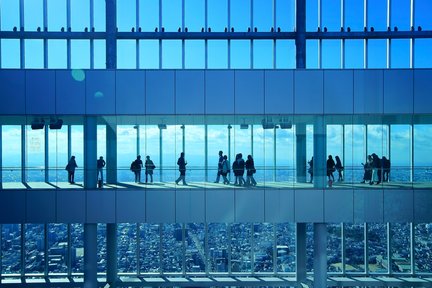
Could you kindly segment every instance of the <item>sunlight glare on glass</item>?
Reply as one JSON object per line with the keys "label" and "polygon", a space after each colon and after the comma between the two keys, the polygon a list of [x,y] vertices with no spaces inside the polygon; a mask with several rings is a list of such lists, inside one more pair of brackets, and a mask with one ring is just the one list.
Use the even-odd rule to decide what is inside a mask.
{"label": "sunlight glare on glass", "polygon": [[85,80],[85,74],[84,70],[80,69],[73,69],[71,72],[73,79],[79,82],[81,82]]}
{"label": "sunlight glare on glass", "polygon": [[101,91],[97,91],[96,93],[95,91],[94,97],[96,98],[100,98],[104,97],[104,95]]}

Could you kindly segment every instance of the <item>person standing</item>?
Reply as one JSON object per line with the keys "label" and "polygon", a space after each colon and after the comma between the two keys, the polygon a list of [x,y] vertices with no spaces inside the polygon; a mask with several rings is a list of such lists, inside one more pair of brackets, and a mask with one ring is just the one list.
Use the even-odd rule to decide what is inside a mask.
{"label": "person standing", "polygon": [[141,183],[141,170],[143,166],[143,161],[142,163],[141,157],[139,154],[136,159],[132,162],[131,169],[134,172],[135,176],[135,183]]}
{"label": "person standing", "polygon": [[66,169],[68,172],[68,182],[71,184],[75,184],[74,179],[75,168],[76,169],[78,167],[75,160],[75,156],[71,156],[71,157],[66,167]]}
{"label": "person standing", "polygon": [[[105,167],[106,163],[102,156],[101,155],[97,161],[97,177],[98,185],[101,189],[101,187],[103,184],[103,168]],[[100,174],[100,178],[99,176]]]}
{"label": "person standing", "polygon": [[313,155],[310,161],[308,161],[309,167],[308,172],[310,175],[310,182],[308,183],[312,183],[313,181]]}
{"label": "person standing", "polygon": [[145,179],[145,183],[148,183],[148,175],[150,175],[150,182],[153,183],[153,171],[156,167],[153,162],[150,158],[150,156],[146,156],[145,167],[145,175],[146,175]]}
{"label": "person standing", "polygon": [[222,168],[223,168],[222,166],[224,159],[223,155],[223,151],[219,151],[219,157],[218,166],[217,177],[215,181],[213,182],[215,183],[219,183],[220,179],[220,177],[222,174]]}
{"label": "person standing", "polygon": [[339,156],[335,156],[335,158],[336,162],[335,167],[338,173],[338,182],[340,181],[344,181],[342,172],[344,169],[344,167],[343,167],[340,159]]}
{"label": "person standing", "polygon": [[246,185],[250,186],[248,185],[256,186],[257,184],[257,183],[252,175],[256,173],[255,165],[254,167],[254,161],[251,155],[249,155],[248,154],[247,159],[245,164],[247,173],[246,184]]}
{"label": "person standing", "polygon": [[183,152],[181,152],[180,156],[178,159],[177,164],[179,168],[180,175],[176,181],[175,180],[176,186],[181,179],[183,183],[183,185],[187,185],[186,181],[185,180],[186,167],[187,163],[184,156],[185,156],[185,153]]}
{"label": "person standing", "polygon": [[[329,155],[328,158],[326,165],[327,169],[327,174],[328,180],[334,182],[334,177],[333,173],[335,170],[335,163],[332,157],[332,155]],[[329,186],[331,186],[330,184]]]}

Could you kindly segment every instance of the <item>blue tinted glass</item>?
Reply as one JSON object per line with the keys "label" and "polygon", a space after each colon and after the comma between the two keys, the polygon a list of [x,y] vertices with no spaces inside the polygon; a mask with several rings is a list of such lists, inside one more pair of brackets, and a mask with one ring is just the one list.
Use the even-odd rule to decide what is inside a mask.
{"label": "blue tinted glass", "polygon": [[228,7],[227,0],[208,0],[208,25],[212,30],[213,31],[217,31],[219,32],[224,31],[225,28],[228,27]]}
{"label": "blue tinted glass", "polygon": [[119,31],[131,31],[131,28],[136,26],[136,0],[117,0],[117,26]]}
{"label": "blue tinted glass", "polygon": [[274,23],[273,18],[273,1],[265,0],[254,0],[253,3],[253,27],[257,27],[258,31],[263,31],[268,32],[272,28]]}
{"label": "blue tinted glass", "polygon": [[165,69],[181,69],[182,67],[182,44],[181,40],[163,40],[162,43],[162,68]]}
{"label": "blue tinted glass", "polygon": [[369,40],[367,44],[368,65],[366,66],[369,68],[386,68],[387,66],[387,40]]}
{"label": "blue tinted glass", "polygon": [[277,40],[276,43],[276,68],[279,69],[292,69],[296,68],[296,60],[295,51],[296,53],[295,41],[293,40]]}
{"label": "blue tinted glass", "polygon": [[189,32],[196,32],[201,31],[201,30],[205,25],[205,1],[199,0],[185,0],[185,27],[187,27]]}
{"label": "blue tinted glass", "polygon": [[4,68],[20,68],[20,41],[16,39],[1,39],[1,67]]}
{"label": "blue tinted glass", "polygon": [[136,67],[136,41],[134,40],[117,40],[117,68],[120,69],[135,69]]}
{"label": "blue tinted glass", "polygon": [[351,69],[352,68],[364,68],[364,40],[346,40],[345,43],[345,68]]}
{"label": "blue tinted glass", "polygon": [[71,40],[71,68],[74,69],[89,69],[90,67],[90,42],[87,40]]}
{"label": "blue tinted glass", "polygon": [[373,27],[374,27],[375,31],[383,31],[387,30],[387,0],[375,0],[371,1],[369,0],[368,3],[368,9],[367,13],[368,23],[368,28]]}
{"label": "blue tinted glass", "polygon": [[205,67],[205,45],[204,40],[186,40],[185,43],[185,68],[188,69],[204,69]]}
{"label": "blue tinted glass", "polygon": [[318,7],[318,0],[308,0],[310,1],[306,1],[306,31],[316,31],[319,26],[318,19],[318,12],[319,14]]}
{"label": "blue tinted glass", "polygon": [[275,3],[276,9],[276,25],[275,29],[277,27],[281,28],[282,31],[286,32],[290,32],[294,31],[295,25],[295,1],[293,0],[274,0],[276,4]]}
{"label": "blue tinted glass", "polygon": [[211,69],[227,69],[228,67],[228,41],[226,40],[209,40],[207,50],[208,48],[208,68]]}
{"label": "blue tinted glass", "polygon": [[326,69],[329,68],[333,69],[337,69],[341,68],[341,40],[323,40],[322,43],[322,68]]}
{"label": "blue tinted glass", "polygon": [[273,40],[254,40],[253,45],[253,68],[256,69],[272,69],[273,67]]}
{"label": "blue tinted glass", "polygon": [[158,69],[159,67],[159,40],[140,40],[140,61],[139,59],[140,64],[139,68],[150,69]]}
{"label": "blue tinted glass", "polygon": [[67,16],[66,15],[67,13],[66,0],[48,0],[47,3],[47,12],[48,20],[47,18],[48,26],[48,30],[51,31],[60,31],[62,27],[66,29],[67,25],[66,20]]}
{"label": "blue tinted glass", "polygon": [[327,0],[321,0],[322,18],[322,27],[327,27],[328,31],[340,31],[341,26],[341,1]]}
{"label": "blue tinted glass", "polygon": [[159,27],[159,0],[140,0],[139,5],[139,21],[141,28],[142,26],[142,31],[148,31],[146,32],[154,31],[156,27]]}
{"label": "blue tinted glass", "polygon": [[345,23],[344,24],[345,28],[349,27],[353,31],[363,31],[365,25],[364,24],[364,0],[345,0],[344,4],[345,6],[345,15],[344,19]]}
{"label": "blue tinted glass", "polygon": [[94,44],[93,42],[94,48],[94,64],[93,64],[95,69],[105,69],[106,67],[106,44],[105,40],[94,40]]}
{"label": "blue tinted glass", "polygon": [[53,69],[54,69],[58,68],[63,69],[67,68],[67,41],[65,40],[59,40],[51,39],[49,40],[48,41],[48,68]]}
{"label": "blue tinted glass", "polygon": [[420,26],[425,30],[432,30],[431,12],[432,10],[432,1],[428,0],[416,0],[414,3],[415,14],[414,23],[416,27]]}
{"label": "blue tinted glass", "polygon": [[250,59],[250,41],[248,40],[234,40],[232,41],[231,42],[231,60],[230,58],[231,64],[231,68],[234,69],[250,69]]}
{"label": "blue tinted glass", "polygon": [[231,16],[231,27],[233,27],[235,31],[239,32],[239,31],[243,32],[247,31],[250,26],[251,28],[251,11],[250,0],[231,0],[230,4],[231,4],[230,10]]}
{"label": "blue tinted glass", "polygon": [[406,39],[394,39],[390,41],[391,45],[391,50],[390,48],[391,54],[391,67],[389,68],[410,68],[410,40]]}
{"label": "blue tinted glass", "polygon": [[24,3],[24,27],[26,31],[36,31],[39,26],[42,30],[43,28],[43,1],[41,0],[25,0]]}
{"label": "blue tinted glass", "polygon": [[2,0],[1,3],[0,15],[1,25],[1,30],[6,31],[12,31],[14,27],[20,27],[20,22],[19,1],[13,0]]}
{"label": "blue tinted glass", "polygon": [[414,51],[414,68],[432,68],[432,59],[431,55],[432,47],[432,39],[417,39],[415,40]]}
{"label": "blue tinted glass", "polygon": [[410,30],[410,13],[411,11],[410,0],[391,0],[391,15],[390,13],[391,27],[393,30],[394,26],[397,26],[399,30],[407,31]]}
{"label": "blue tinted glass", "polygon": [[162,25],[165,29],[165,31],[168,31],[173,32],[178,30],[178,28],[182,26],[182,1],[180,0],[162,0]]}
{"label": "blue tinted glass", "polygon": [[71,25],[72,31],[84,31],[85,27],[90,27],[90,2],[87,0],[71,0]]}
{"label": "blue tinted glass", "polygon": [[25,68],[36,69],[40,69],[44,68],[44,59],[43,40],[26,40],[24,41],[25,51]]}
{"label": "blue tinted glass", "polygon": [[314,69],[319,68],[319,60],[318,55],[319,57],[318,50],[318,40],[307,40],[306,43],[306,52],[307,50],[306,57],[306,68],[309,69]]}
{"label": "blue tinted glass", "polygon": [[105,1],[103,0],[93,0],[94,6],[94,17],[93,22],[94,20],[94,25],[95,31],[105,31],[106,29],[105,18],[106,20],[106,15],[105,9],[106,11],[105,5]]}

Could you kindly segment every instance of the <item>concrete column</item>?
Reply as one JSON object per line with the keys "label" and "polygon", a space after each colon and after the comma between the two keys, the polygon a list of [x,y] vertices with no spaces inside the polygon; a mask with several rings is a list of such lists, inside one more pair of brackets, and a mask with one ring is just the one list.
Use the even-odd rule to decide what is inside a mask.
{"label": "concrete column", "polygon": [[327,277],[327,229],[326,224],[322,223],[314,223],[314,264],[313,262],[314,270],[314,288],[320,288],[327,287],[326,283]]}
{"label": "concrete column", "polygon": [[111,124],[106,125],[106,182],[113,184],[117,183],[117,124]]}
{"label": "concrete column", "polygon": [[110,286],[111,288],[115,287],[115,282],[117,278],[117,224],[113,223],[107,223],[107,240],[106,244],[107,256],[107,283],[111,285]]}
{"label": "concrete column", "polygon": [[299,183],[306,183],[306,160],[307,162],[306,155],[306,124],[302,123],[300,124],[296,124],[296,178],[296,182]]}
{"label": "concrete column", "polygon": [[97,158],[97,122],[96,117],[92,116],[86,116],[84,123],[84,189],[96,189],[97,185],[97,176],[96,172]]}
{"label": "concrete column", "polygon": [[314,124],[314,133],[313,137],[314,145],[313,149],[314,153],[313,152],[314,162],[313,161],[314,186],[316,188],[325,188],[327,183],[326,168],[326,162],[327,158],[326,151],[326,128],[323,116],[316,116]]}
{"label": "concrete column", "polygon": [[306,253],[306,223],[296,223],[296,278],[298,282],[302,282],[306,280],[306,262],[307,264],[306,258],[307,260]]}
{"label": "concrete column", "polygon": [[97,281],[97,224],[93,223],[85,223],[84,226],[84,288],[98,288]]}

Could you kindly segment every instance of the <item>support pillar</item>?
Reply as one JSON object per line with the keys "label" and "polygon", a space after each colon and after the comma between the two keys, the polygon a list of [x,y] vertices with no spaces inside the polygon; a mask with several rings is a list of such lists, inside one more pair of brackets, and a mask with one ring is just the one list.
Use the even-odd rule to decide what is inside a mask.
{"label": "support pillar", "polygon": [[117,184],[117,125],[113,123],[106,124],[106,183]]}
{"label": "support pillar", "polygon": [[[302,123],[300,124],[296,124],[296,178],[296,182],[299,183],[306,183],[306,161],[307,163],[306,154],[306,124]],[[316,159],[313,163],[315,164]]]}
{"label": "support pillar", "polygon": [[117,278],[117,224],[113,223],[107,223],[107,240],[106,244],[107,256],[107,282],[110,286],[112,288],[116,287],[115,282]]}
{"label": "support pillar", "polygon": [[21,181],[22,183],[26,183],[27,181],[27,167],[26,162],[27,164],[26,158],[27,160],[26,149],[26,127],[25,125],[21,125]]}
{"label": "support pillar", "polygon": [[163,136],[162,131],[163,129],[161,125],[159,125],[159,168],[160,171],[159,175],[160,179],[159,180],[161,183],[163,180],[163,167],[162,163],[163,159],[163,155],[162,151],[163,145]]}
{"label": "support pillar", "polygon": [[97,224],[93,223],[85,223],[84,226],[84,288],[98,288],[97,277]]}
{"label": "support pillar", "polygon": [[296,278],[297,282],[304,282],[306,279],[306,271],[307,273],[306,266],[307,262],[306,251],[306,223],[296,223]]}
{"label": "support pillar", "polygon": [[314,264],[313,262],[314,270],[314,288],[320,288],[327,287],[326,283],[327,279],[327,229],[326,224],[322,223],[314,223]]}
{"label": "support pillar", "polygon": [[313,148],[314,152],[313,154],[314,160],[313,164],[314,184],[314,188],[322,189],[326,187],[327,180],[326,171],[326,162],[327,158],[326,153],[326,128],[323,116],[316,116],[314,124],[314,133],[313,138],[314,143]]}
{"label": "support pillar", "polygon": [[48,126],[45,126],[44,133],[44,174],[45,182],[49,183],[49,152],[48,145],[49,147],[48,131]]}
{"label": "support pillar", "polygon": [[85,118],[84,129],[84,189],[96,189],[97,185],[97,152],[97,121],[95,116],[88,116]]}

